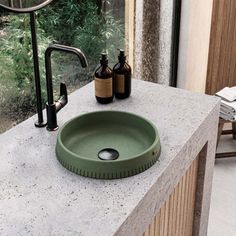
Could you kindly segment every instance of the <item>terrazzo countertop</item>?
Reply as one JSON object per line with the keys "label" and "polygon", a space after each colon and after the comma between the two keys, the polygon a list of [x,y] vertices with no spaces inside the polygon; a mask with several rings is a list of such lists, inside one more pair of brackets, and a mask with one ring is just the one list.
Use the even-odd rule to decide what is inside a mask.
{"label": "terrazzo countertop", "polygon": [[143,173],[127,178],[115,180],[98,180],[82,177],[68,171],[56,160],[55,147],[57,132],[48,132],[45,128],[39,129],[34,127],[35,116],[18,125],[0,136],[0,235],[68,235],[99,236],[122,235],[133,236],[142,235],[152,218],[184,172],[206,143],[208,142],[210,157],[213,161],[214,150],[216,129],[218,120],[219,104],[219,99],[212,97],[182,90],[163,86],[148,82],[133,80],[131,98],[124,100],[116,100],[110,105],[99,105],[94,98],[94,88],[93,82],[69,95],[69,104],[57,114],[59,127],[74,116],[92,111],[103,110],[117,110],[128,111],[142,116],[153,122],[159,131],[162,149],[159,161]]}

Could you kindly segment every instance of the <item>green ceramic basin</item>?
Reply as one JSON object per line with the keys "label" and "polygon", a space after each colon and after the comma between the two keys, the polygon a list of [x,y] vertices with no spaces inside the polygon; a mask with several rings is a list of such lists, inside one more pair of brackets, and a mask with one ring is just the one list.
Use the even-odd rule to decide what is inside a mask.
{"label": "green ceramic basin", "polygon": [[104,179],[111,179],[127,177],[137,174],[144,171],[150,167],[158,160],[160,153],[160,141],[157,129],[151,122],[137,115],[125,112],[115,111],[100,111],[81,115],[69,121],[59,130],[56,147],[56,154],[59,161],[65,168],[80,175],[93,178]]}

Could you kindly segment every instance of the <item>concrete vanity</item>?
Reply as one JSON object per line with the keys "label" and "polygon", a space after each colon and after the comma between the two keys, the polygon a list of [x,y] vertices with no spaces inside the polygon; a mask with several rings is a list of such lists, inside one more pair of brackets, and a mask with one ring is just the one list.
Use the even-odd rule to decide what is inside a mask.
{"label": "concrete vanity", "polygon": [[207,229],[210,199],[218,122],[219,100],[216,98],[173,88],[165,87],[148,82],[133,80],[132,96],[125,100],[116,101],[109,105],[99,105],[94,98],[94,84],[91,83],[70,95],[68,105],[58,113],[58,121],[59,127],[72,117],[84,113],[99,110],[119,110],[128,111],[142,116],[153,122],[159,131],[161,140],[162,150],[159,161],[146,171],[133,177],[115,180],[99,180],[82,177],[68,171],[56,160],[55,147],[57,132],[49,132],[44,129],[36,129],[33,124],[36,117],[31,118],[13,128],[0,136],[0,235],[65,235],[104,236],[119,235],[123,236],[156,235],[207,235]]}

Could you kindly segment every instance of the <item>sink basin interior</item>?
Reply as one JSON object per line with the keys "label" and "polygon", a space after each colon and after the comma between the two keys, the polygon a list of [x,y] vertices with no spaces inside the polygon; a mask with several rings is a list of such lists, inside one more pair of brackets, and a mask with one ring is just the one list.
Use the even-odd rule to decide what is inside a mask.
{"label": "sink basin interior", "polygon": [[126,159],[132,157],[141,153],[145,150],[148,149],[155,139],[155,133],[151,126],[147,123],[143,123],[135,117],[130,118],[128,114],[123,113],[122,118],[117,119],[116,114],[112,113],[107,117],[102,113],[94,113],[89,116],[81,116],[80,120],[76,120],[76,119],[69,124],[67,129],[63,131],[61,135],[61,139],[65,147],[72,152],[86,158],[97,160],[99,151],[106,148],[111,148],[117,150],[119,153],[119,159]]}

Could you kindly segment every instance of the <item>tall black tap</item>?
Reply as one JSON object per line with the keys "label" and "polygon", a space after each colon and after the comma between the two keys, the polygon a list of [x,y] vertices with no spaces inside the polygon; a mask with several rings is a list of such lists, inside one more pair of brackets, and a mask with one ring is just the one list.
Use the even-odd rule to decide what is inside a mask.
{"label": "tall black tap", "polygon": [[79,59],[82,67],[87,67],[87,61],[85,56],[80,49],[79,49],[72,47],[56,44],[52,44],[46,49],[45,56],[46,77],[47,91],[47,96],[48,100],[46,105],[47,117],[47,130],[52,131],[53,131],[58,129],[56,113],[62,109],[67,103],[68,102],[67,89],[65,84],[63,83],[60,84],[60,98],[56,101],[54,101],[53,94],[52,74],[51,63],[51,53],[54,51],[60,51],[65,52],[72,53],[78,56]]}

